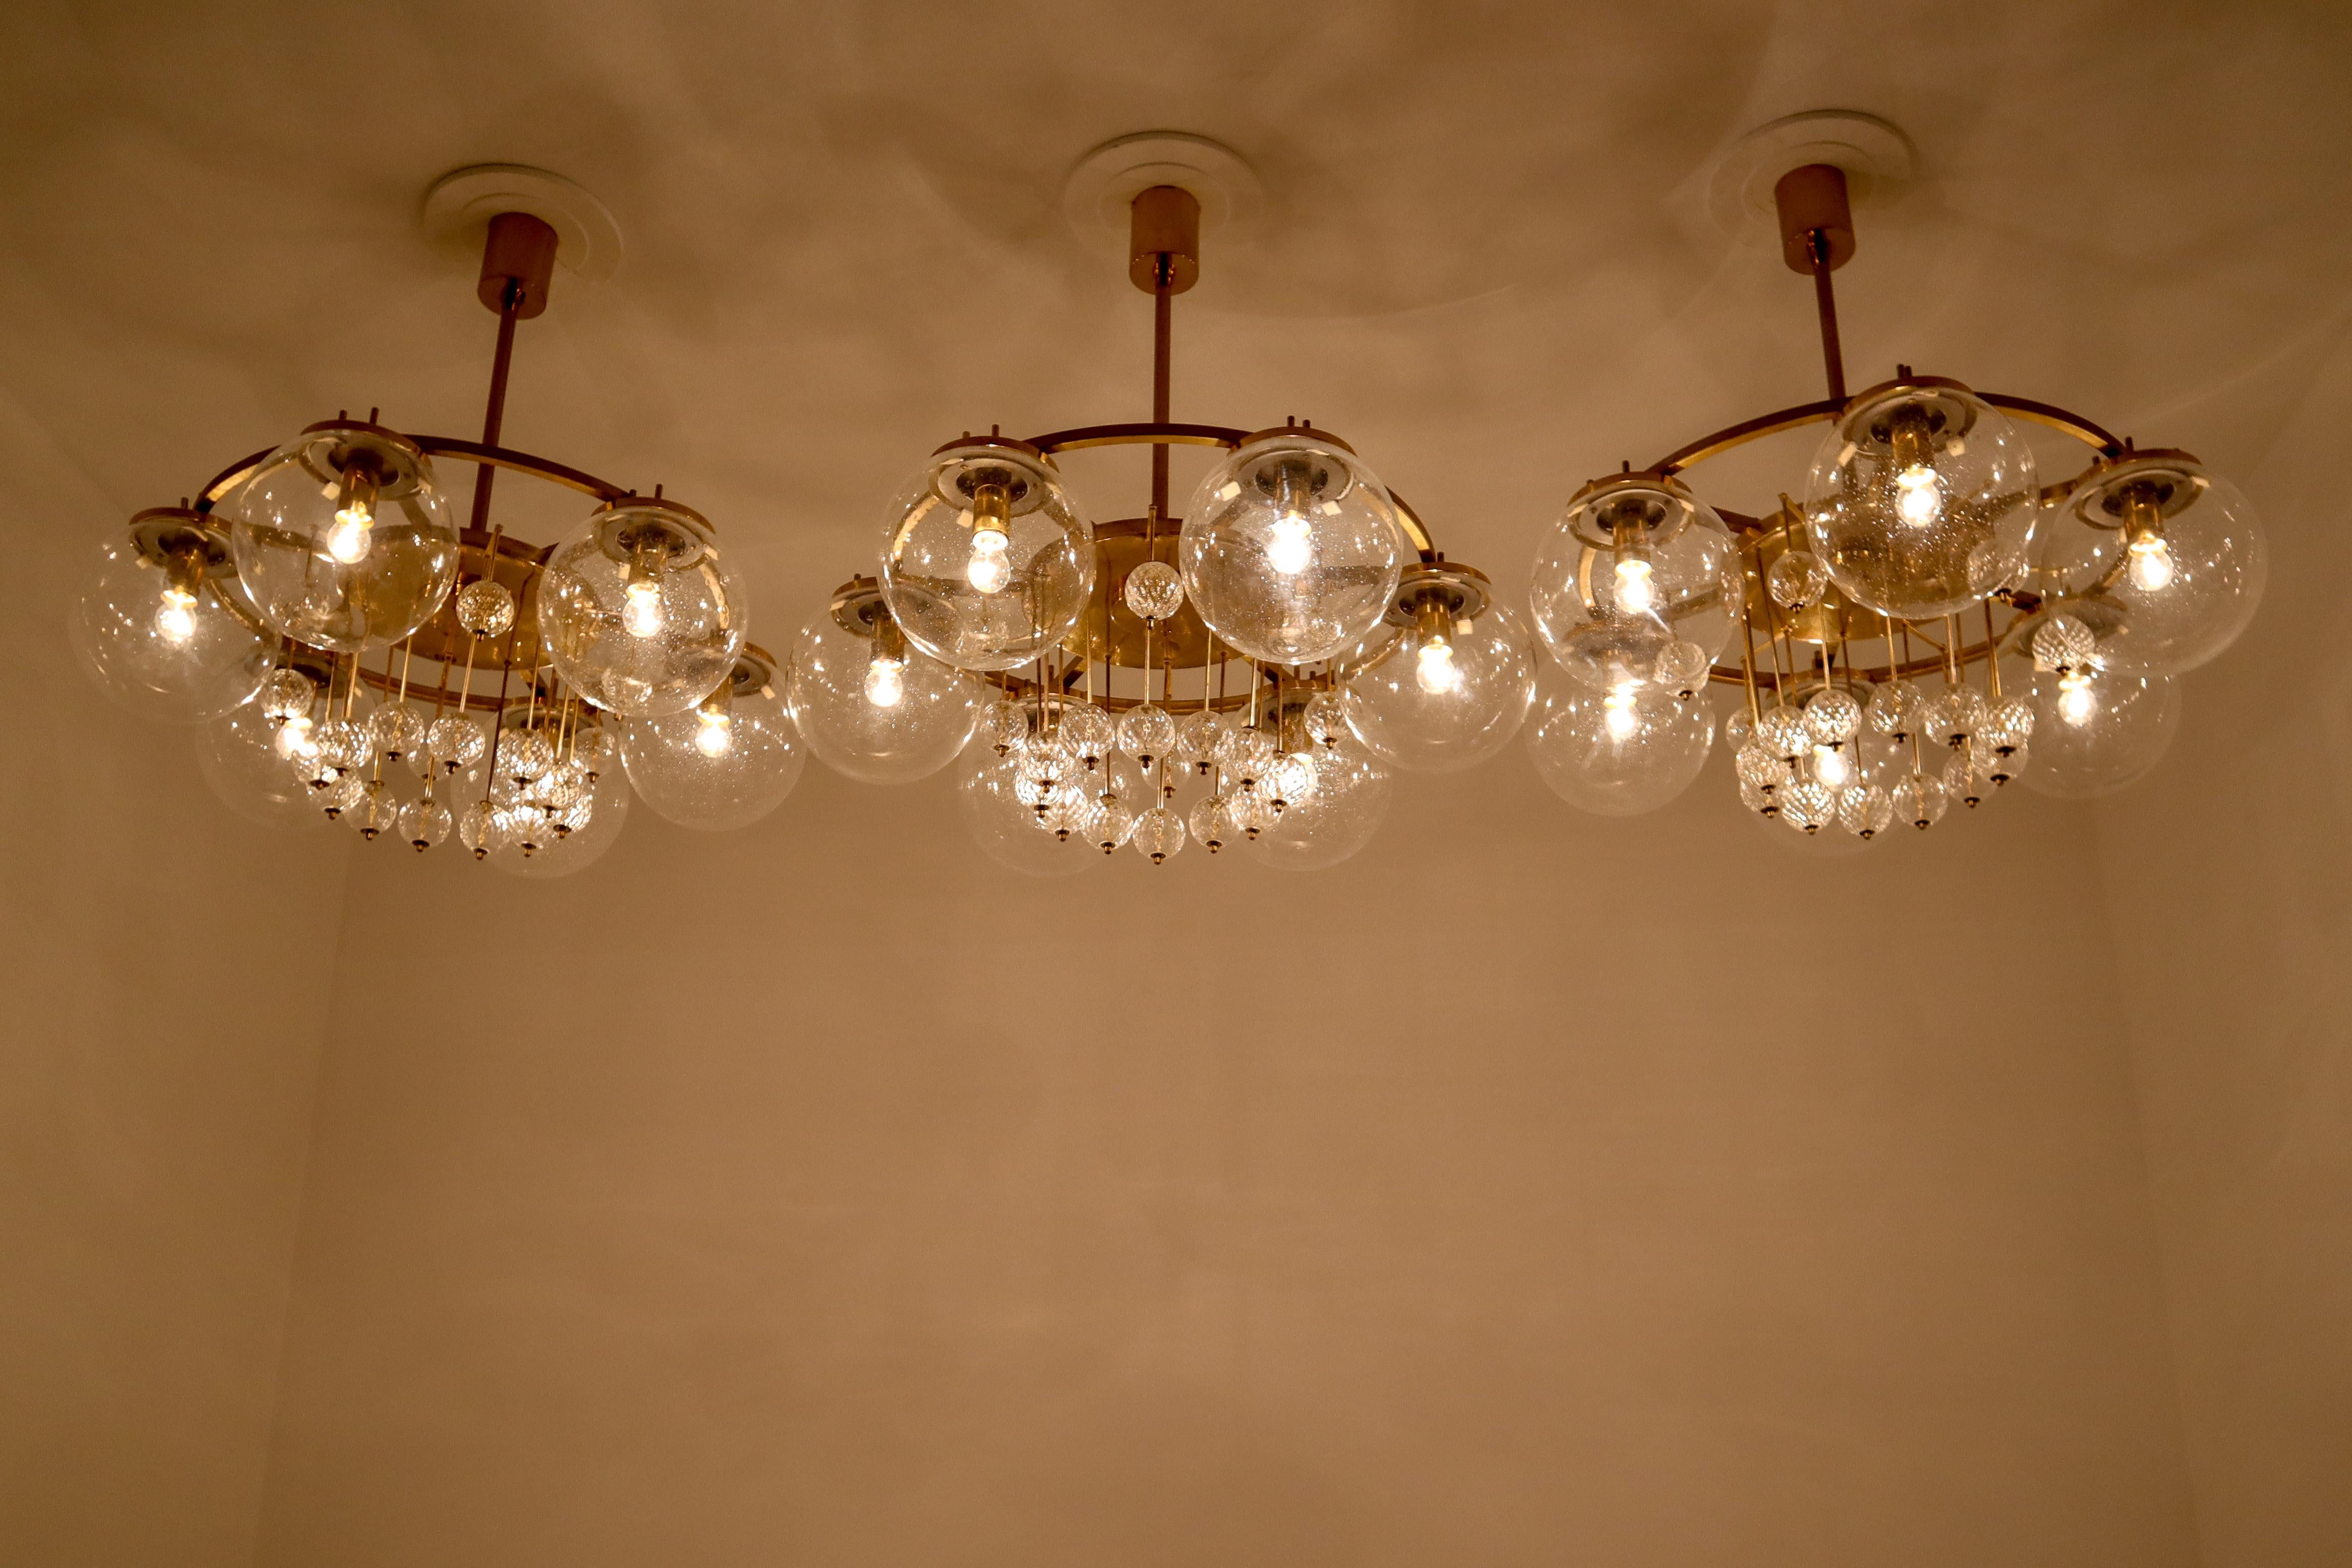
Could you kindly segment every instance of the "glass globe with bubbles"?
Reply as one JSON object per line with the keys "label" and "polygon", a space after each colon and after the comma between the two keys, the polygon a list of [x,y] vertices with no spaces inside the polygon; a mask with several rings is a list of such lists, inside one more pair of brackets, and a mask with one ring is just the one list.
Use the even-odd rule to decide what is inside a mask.
{"label": "glass globe with bubbles", "polygon": [[[1550,686],[1541,696],[1525,741],[1528,753],[1547,785],[1571,805],[1604,816],[1631,816],[1659,808],[1682,793],[1699,775],[1713,742],[1717,721],[1712,707],[1702,701],[1685,702],[1659,686],[1628,682],[1603,692],[1571,681]],[[1788,777],[1787,764],[1752,743],[1760,763],[1776,771],[1759,784],[1775,784]]]}
{"label": "glass globe with bubbles", "polygon": [[1409,771],[1444,773],[1465,769],[1496,753],[1519,731],[1533,700],[1537,663],[1534,640],[1509,608],[1491,599],[1484,575],[1448,563],[1417,564],[1406,574],[1391,616],[1402,629],[1348,678],[1343,718],[1353,735],[1381,763]]}
{"label": "glass globe with bubbles", "polygon": [[2146,775],[2161,760],[2179,727],[2180,704],[2176,682],[2171,678],[2074,669],[2065,672],[2041,670],[2032,675],[2032,766],[2015,772],[2028,788],[2044,795],[2068,799],[2092,798],[2118,791]]}
{"label": "glass globe with bubbles", "polygon": [[1232,647],[1250,658],[1287,666],[1325,660],[1367,636],[1390,608],[1408,552],[1395,504],[1377,477],[1339,438],[1309,426],[1289,426],[1252,435],[1203,479],[1192,497],[1180,533],[1178,553],[1183,589],[1202,620]]}
{"label": "glass globe with bubbles", "polygon": [[2184,452],[2134,451],[2101,466],[2075,486],[2037,542],[2038,581],[2096,632],[2097,662],[2105,668],[2138,675],[2176,675],[2208,662],[2231,645],[2252,618],[2267,581],[2267,548],[2261,524],[2242,491]]}
{"label": "glass globe with bubbles", "polygon": [[811,620],[797,635],[787,667],[786,689],[795,727],[819,762],[845,775],[869,784],[898,784],[928,776],[947,766],[966,747],[989,704],[990,689],[974,676],[932,658],[909,646],[871,579],[859,579],[836,593],[829,612]]}
{"label": "glass globe with bubbles", "polygon": [[669,715],[691,710],[729,678],[744,646],[748,611],[730,554],[722,550],[709,521],[682,505],[657,498],[626,497],[599,509],[552,551],[535,594],[539,628],[551,658],[564,680],[594,705],[628,718]]}
{"label": "glass globe with bubbles", "polygon": [[1811,545],[1839,592],[1867,608],[1901,620],[1925,620],[1958,612],[2009,583],[2025,564],[2041,510],[2032,449],[2008,417],[1955,381],[1906,377],[1853,398],[1819,448],[1809,475],[1804,512]]}
{"label": "glass globe with bubbles", "polygon": [[[1316,783],[1310,797],[1287,806],[1263,826],[1252,843],[1252,855],[1266,864],[1290,869],[1319,869],[1345,861],[1363,848],[1376,834],[1390,808],[1393,789],[1390,772],[1355,747],[1319,750],[1315,757]],[[1225,817],[1240,826],[1230,806]]]}
{"label": "glass globe with bubbles", "polygon": [[1051,458],[1024,442],[991,436],[965,437],[940,449],[897,497],[882,543],[880,583],[889,610],[908,642],[922,653],[963,670],[994,671],[1024,665],[1063,640],[1076,626],[1094,587],[1096,559],[1091,532],[1065,489]]}
{"label": "glass globe with bubbles", "polygon": [[[1578,493],[1539,546],[1529,595],[1537,631],[1563,670],[1585,684],[1606,689],[1626,681],[1689,683],[1693,666],[1711,663],[1726,646],[1741,612],[1744,580],[1738,547],[1718,516],[1675,479],[1628,472],[1592,482]],[[1695,657],[1677,647],[1683,643],[1696,648]]]}
{"label": "glass globe with bubbles", "polygon": [[270,677],[276,644],[235,594],[229,543],[217,521],[184,508],[143,511],[123,531],[102,541],[93,574],[68,624],[73,646],[85,669],[113,701],[143,717],[176,723],[199,723],[217,719],[250,700]]}
{"label": "glass globe with bubbles", "polygon": [[458,530],[428,459],[406,437],[372,423],[340,419],[313,426],[263,460],[219,508],[230,521],[230,542],[241,593],[271,629],[310,646],[346,654],[386,648],[423,626],[445,603],[456,581],[459,562]]}
{"label": "glass globe with bubbles", "polygon": [[748,646],[732,679],[691,711],[628,719],[622,727],[621,753],[630,784],[651,811],[681,826],[713,831],[743,827],[772,812],[793,790],[805,763],[805,752],[782,695],[776,688],[772,663],[761,650]]}
{"label": "glass globe with bubbles", "polygon": [[[1058,840],[1027,795],[1016,756],[999,757],[987,748],[971,747],[959,763],[957,795],[967,829],[974,841],[992,860],[1025,875],[1051,879],[1076,875],[1106,858],[1097,841]],[[1141,802],[1125,801],[1118,806],[1129,818],[1122,824],[1111,818],[1109,805],[1105,804],[1106,817],[1097,824],[1130,832]]]}

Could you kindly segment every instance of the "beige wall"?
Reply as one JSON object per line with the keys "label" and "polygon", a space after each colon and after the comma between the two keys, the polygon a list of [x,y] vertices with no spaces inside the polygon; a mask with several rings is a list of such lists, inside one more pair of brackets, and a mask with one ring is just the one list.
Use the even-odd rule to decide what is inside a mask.
{"label": "beige wall", "polygon": [[2240,468],[2270,525],[2274,571],[2263,616],[2224,663],[2191,677],[2182,733],[2162,771],[2103,812],[2103,862],[2159,1224],[2184,1415],[2207,1568],[2288,1568],[2352,1561],[2352,671],[2342,652],[2352,617],[2343,589],[2345,529],[2352,515],[2342,479],[2343,433],[2352,417],[2352,355],[2333,326],[2245,392],[2281,409],[2277,425],[2251,434]]}
{"label": "beige wall", "polygon": [[[640,816],[590,881],[539,887],[390,851],[355,858],[265,1527],[264,1564],[2191,1564],[2195,1560],[2137,1139],[2084,816],[2032,800],[1857,859],[1803,865],[1730,809],[1717,773],[1663,819],[1604,824],[1559,807],[1513,753],[1468,779],[1410,786],[1387,835],[1340,871],[1307,879],[1189,854],[1157,877],[1133,856],[1065,885],[1014,880],[965,845],[939,791],[866,792],[814,773],[775,820],[735,837],[692,837]],[[507,933],[502,969],[457,968],[431,1001],[374,946],[461,907]],[[2021,963],[1992,889],[2020,858],[2046,867],[2053,889],[2034,962]],[[1848,920],[1816,931],[1750,915],[1796,888]],[[1873,937],[1894,910],[1910,926],[1907,957]]]}
{"label": "beige wall", "polygon": [[186,732],[152,727],[112,709],[87,684],[62,639],[67,612],[100,531],[131,510],[67,460],[18,403],[0,395],[0,500],[19,596],[0,619],[0,680],[9,732],[0,750],[0,1562],[44,1568],[160,1564],[239,1568],[252,1554],[318,1055],[341,906],[344,849],[331,840],[276,838],[220,808],[200,777]]}

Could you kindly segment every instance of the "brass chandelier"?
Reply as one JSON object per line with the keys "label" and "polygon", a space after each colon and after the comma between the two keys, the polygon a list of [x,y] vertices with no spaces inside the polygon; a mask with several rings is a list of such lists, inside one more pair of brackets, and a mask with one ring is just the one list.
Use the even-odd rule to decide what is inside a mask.
{"label": "brass chandelier", "polygon": [[[109,694],[145,715],[196,725],[206,778],[236,811],[276,826],[336,822],[423,850],[454,838],[475,858],[525,876],[562,875],[593,862],[638,801],[684,826],[733,829],[764,817],[790,794],[809,754],[856,780],[896,784],[953,767],[968,828],[990,856],[1033,875],[1066,875],[1127,847],[1160,865],[1192,845],[1305,868],[1346,859],[1378,830],[1397,770],[1453,771],[1489,758],[1520,732],[1541,776],[1571,805],[1617,816],[1656,808],[1693,782],[1722,728],[1744,805],[1822,842],[1929,825],[2013,780],[2061,797],[2105,793],[2152,767],[2178,721],[2173,677],[2221,653],[2249,621],[2263,584],[2263,541],[2243,495],[2182,451],[2138,448],[2067,410],[1911,373],[1848,395],[1832,280],[1855,245],[1843,172],[1801,162],[1772,186],[1785,261],[1814,283],[1827,396],[1738,423],[1580,489],[1537,552],[1528,627],[1478,570],[1445,560],[1423,520],[1338,435],[1296,418],[1254,429],[1171,419],[1171,306],[1200,277],[1204,184],[1126,156],[1129,278],[1153,300],[1150,418],[1014,437],[967,433],[938,448],[890,504],[875,555],[773,658],[750,640],[746,595],[712,522],[682,503],[499,444],[517,326],[545,310],[557,258],[608,258],[618,233],[591,196],[554,176],[500,164],[457,172],[427,200],[481,239],[478,297],[499,319],[480,439],[416,435],[344,413],[229,466],[182,505],[144,510],[108,541],[72,624],[81,658]],[[1829,426],[1797,498],[1749,515],[1709,505],[1690,486],[1696,467],[1733,448],[1814,424]],[[1150,479],[1139,515],[1088,523],[1061,478],[1068,454],[1147,447]],[[586,498],[587,514],[552,546],[519,540],[493,505],[499,471]],[[2089,447],[2082,471],[2045,484],[2029,429]],[[1171,448],[1214,453],[1181,512],[1171,508]],[[469,512],[459,521],[436,462],[474,468]],[[1538,697],[1538,640],[1564,678]],[[1719,727],[1708,689],[1735,697]]]}

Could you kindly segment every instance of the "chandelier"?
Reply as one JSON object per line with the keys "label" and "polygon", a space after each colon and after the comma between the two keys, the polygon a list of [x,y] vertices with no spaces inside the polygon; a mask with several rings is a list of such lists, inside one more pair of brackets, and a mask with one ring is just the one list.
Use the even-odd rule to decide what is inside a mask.
{"label": "chandelier", "polygon": [[[1839,164],[1810,161],[1782,172],[1771,188],[1786,265],[1813,281],[1827,396],[1739,422],[1579,489],[1538,550],[1529,597],[1538,633],[1570,682],[1544,698],[1527,741],[1541,776],[1570,804],[1608,815],[1649,811],[1678,795],[1700,773],[1717,729],[1714,710],[1696,697],[1711,680],[1738,689],[1723,729],[1743,805],[1810,836],[1832,829],[1866,841],[1895,824],[1930,828],[1955,805],[1973,808],[2013,778],[2053,797],[2090,797],[2126,785],[2153,767],[2179,722],[2175,677],[2221,653],[2250,621],[2265,579],[2263,533],[2242,493],[2185,451],[2138,447],[2066,409],[1896,367],[1895,379],[1848,395],[1832,276],[1855,250],[1846,174]],[[1796,498],[1750,516],[1702,501],[1688,477],[1703,462],[1773,435],[1818,424],[1828,426]],[[2027,426],[2055,433],[2090,449],[2081,471],[2045,484]],[[1839,129],[1892,131],[1860,116],[1813,115],[1782,122],[1795,142]]]}

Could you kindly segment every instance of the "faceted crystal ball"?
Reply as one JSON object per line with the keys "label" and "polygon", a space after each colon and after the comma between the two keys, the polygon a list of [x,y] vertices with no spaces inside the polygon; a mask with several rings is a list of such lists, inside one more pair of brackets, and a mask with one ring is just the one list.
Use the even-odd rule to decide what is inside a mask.
{"label": "faceted crystal ball", "polygon": [[730,677],[744,644],[748,611],[730,553],[722,551],[709,523],[696,513],[668,501],[631,497],[599,509],[554,550],[537,588],[538,622],[550,656],[563,679],[596,706],[629,718],[667,715],[691,709]]}
{"label": "faceted crystal ball", "polygon": [[2033,630],[2028,647],[2038,667],[2062,672],[2091,663],[2096,646],[2095,636],[2089,627],[2074,616],[2061,612],[2049,615]]}
{"label": "faceted crystal ball", "polygon": [[1922,733],[1928,739],[1946,747],[1964,746],[1987,720],[1989,710],[1982,694],[1970,686],[1955,686],[1943,689],[1927,701],[1921,719]]}
{"label": "faceted crystal ball", "polygon": [[2066,799],[2091,798],[2114,793],[2143,777],[2161,760],[2179,727],[2180,706],[2176,680],[2167,677],[2144,677],[2111,671],[2098,674],[2037,671],[2032,680],[2033,766],[2020,774],[2027,787],[2042,795]]}
{"label": "faceted crystal ball", "polygon": [[[1706,702],[1684,702],[1661,687],[1630,685],[1604,693],[1576,683],[1552,684],[1540,699],[1525,742],[1543,782],[1565,801],[1580,809],[1608,816],[1629,816],[1654,810],[1681,794],[1700,773],[1713,742],[1716,724],[1713,709]],[[1788,777],[1787,763],[1769,755],[1761,758],[1777,772],[1776,784]]]}
{"label": "faceted crystal ball", "polygon": [[1931,378],[1887,384],[1853,398],[1817,451],[1808,481],[1805,510],[1811,545],[1841,593],[1869,609],[1904,620],[1927,620],[1963,609],[2011,580],[2024,565],[2040,511],[2032,450],[2007,417],[1956,383]]}
{"label": "faceted crystal ball", "polygon": [[1179,557],[1183,586],[1200,617],[1230,647],[1253,658],[1288,666],[1323,660],[1365,637],[1386,613],[1398,584],[1407,552],[1394,504],[1377,478],[1339,442],[1304,426],[1254,436],[1208,474],[1195,491],[1179,537]]}
{"label": "faceted crystal ball", "polygon": [[1817,693],[1808,700],[1803,710],[1804,724],[1817,744],[1833,746],[1853,740],[1863,727],[1864,714],[1861,703],[1846,690],[1829,689]]}
{"label": "faceted crystal ball", "polygon": [[1470,767],[1496,753],[1517,734],[1534,700],[1536,671],[1535,643],[1517,616],[1500,603],[1488,605],[1475,620],[1455,621],[1433,634],[1417,626],[1390,640],[1384,649],[1349,679],[1343,716],[1355,737],[1383,763],[1412,771],[1445,773]]}
{"label": "faceted crystal ball", "polygon": [[1091,531],[1070,500],[1052,460],[1024,444],[996,437],[970,437],[934,455],[897,497],[882,541],[880,580],[888,607],[909,643],[937,659],[969,671],[1003,670],[1029,663],[1075,629],[1091,594],[1097,567]]}
{"label": "faceted crystal ball", "polygon": [[[1258,815],[1258,831],[1253,836],[1244,829],[1244,839],[1252,843],[1252,854],[1265,863],[1290,869],[1319,869],[1346,860],[1368,844],[1384,819],[1393,793],[1390,773],[1351,746],[1318,753],[1314,762],[1317,776],[1312,796],[1289,805],[1269,821]],[[1243,826],[1229,805],[1227,810],[1235,828]],[[1224,842],[1234,842],[1229,828]]]}
{"label": "faceted crystal ball", "polygon": [[[945,768],[963,749],[991,708],[989,689],[979,679],[887,637],[852,632],[829,615],[820,615],[803,626],[795,639],[783,680],[794,726],[819,762],[839,773],[868,784],[895,784],[927,777]],[[1015,706],[1001,722],[1018,726],[1006,731],[1025,738],[1029,713]]]}
{"label": "faceted crystal ball", "polygon": [[459,556],[457,529],[428,460],[414,444],[389,429],[361,422],[332,422],[314,426],[263,461],[221,507],[231,521],[231,543],[242,592],[272,630],[313,647],[347,654],[385,648],[411,634],[440,609],[456,581]]}
{"label": "faceted crystal ball", "polygon": [[1835,819],[1837,807],[1836,796],[1826,785],[1810,779],[1793,784],[1777,794],[1776,800],[1782,820],[1791,826],[1811,835]]}
{"label": "faceted crystal ball", "polygon": [[978,731],[980,736],[999,757],[1006,756],[1026,745],[1030,737],[1034,718],[1032,707],[1011,697],[1005,697],[988,706],[982,713]]}
{"label": "faceted crystal ball", "polygon": [[2110,613],[2100,617],[2115,624],[2098,641],[2105,667],[2132,674],[2174,675],[2205,664],[2233,643],[2255,613],[2267,579],[2267,552],[2263,531],[2242,492],[2183,452],[2131,453],[2078,483],[2042,535],[2037,553],[2041,575],[2061,597],[2088,599]]}
{"label": "faceted crystal ball", "polygon": [[1829,570],[1819,557],[1807,551],[1788,551],[1773,563],[1767,574],[1767,587],[1774,602],[1783,609],[1798,609],[1818,603],[1829,583]]}
{"label": "faceted crystal ball", "polygon": [[488,748],[487,733],[482,721],[471,716],[448,713],[432,721],[428,729],[425,749],[446,772],[454,773],[475,766],[484,756]]}
{"label": "faceted crystal ball", "polygon": [[1119,749],[1148,768],[1170,754],[1176,742],[1176,724],[1167,712],[1155,705],[1147,704],[1128,710],[1118,721],[1118,742]]}
{"label": "faceted crystal ball", "polygon": [[1875,684],[1865,711],[1866,721],[1872,733],[1893,740],[1907,740],[1916,726],[1925,701],[1918,689],[1908,680],[1898,679]]}
{"label": "faceted crystal ball", "polygon": [[782,694],[771,686],[736,693],[716,714],[711,708],[628,720],[623,724],[621,751],[628,780],[638,797],[657,815],[684,827],[715,831],[742,827],[772,813],[793,789],[804,765],[806,754]]}
{"label": "faceted crystal ball", "polygon": [[370,715],[366,727],[371,742],[385,759],[398,761],[425,746],[430,725],[425,713],[405,701],[391,700],[382,704]]}
{"label": "faceted crystal ball", "polygon": [[1138,616],[1148,621],[1164,620],[1173,616],[1183,604],[1183,585],[1180,573],[1172,566],[1158,560],[1148,560],[1136,566],[1127,577],[1122,592],[1125,605]]}
{"label": "faceted crystal ball", "polygon": [[175,723],[198,723],[219,718],[248,700],[270,677],[276,641],[223,593],[235,594],[226,549],[215,524],[149,517],[100,542],[92,575],[69,625],[72,643],[85,669],[111,700],[142,717]]}
{"label": "faceted crystal ball", "polygon": [[1866,840],[1885,830],[1894,818],[1894,802],[1887,790],[1876,784],[1854,784],[1842,790],[1838,799],[1838,820],[1841,827]]}
{"label": "faceted crystal ball", "polygon": [[1539,545],[1529,595],[1537,632],[1563,669],[1586,684],[1605,689],[1628,680],[1687,682],[1693,660],[1677,645],[1694,645],[1700,663],[1710,663],[1727,644],[1742,609],[1745,582],[1738,548],[1718,516],[1675,479],[1630,474],[1598,481],[1581,489]]}
{"label": "faceted crystal ball", "polygon": [[1808,754],[1814,743],[1812,733],[1801,710],[1793,706],[1780,705],[1764,710],[1757,721],[1757,738],[1771,752],[1781,758],[1793,759]]}

